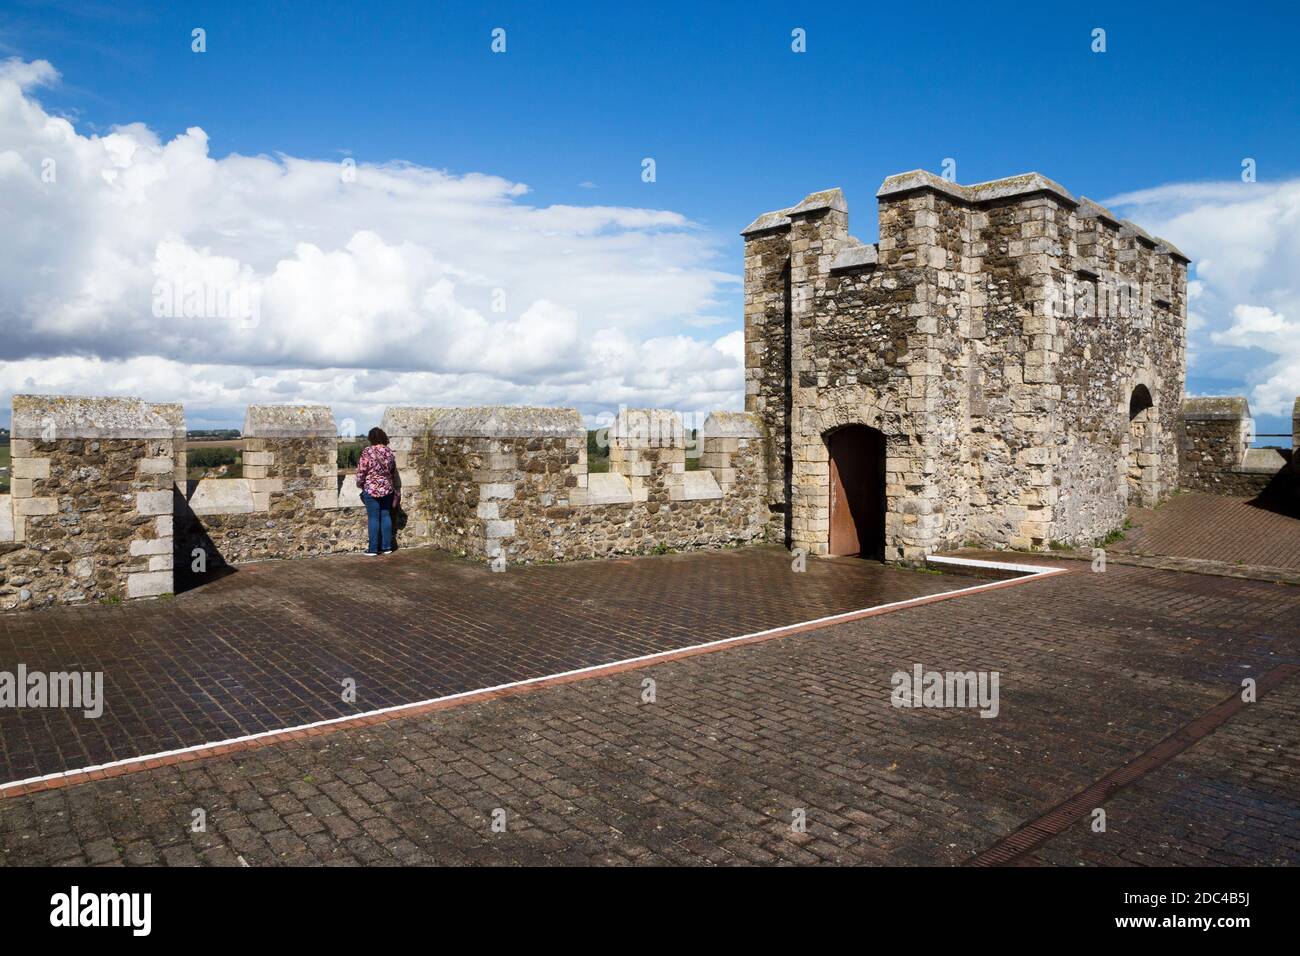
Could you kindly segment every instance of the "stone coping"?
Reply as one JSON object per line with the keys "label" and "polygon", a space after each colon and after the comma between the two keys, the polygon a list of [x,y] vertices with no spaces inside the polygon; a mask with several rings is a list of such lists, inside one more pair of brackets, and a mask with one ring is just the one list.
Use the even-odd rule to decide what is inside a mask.
{"label": "stone coping", "polygon": [[842,191],[838,186],[829,189],[811,193],[795,206],[788,209],[787,216],[792,217],[806,215],[827,210],[836,210],[847,214],[847,203]]}
{"label": "stone coping", "polygon": [[251,405],[247,408],[242,434],[244,438],[336,438],[336,432],[332,410],[329,406],[317,405]]}
{"label": "stone coping", "polygon": [[709,415],[703,426],[702,433],[703,438],[758,438],[762,436],[762,419],[757,413],[730,411],[715,411]]}
{"label": "stone coping", "polygon": [[188,501],[189,510],[196,516],[246,514],[259,511],[254,498],[250,479],[242,478],[206,478],[198,481]]}
{"label": "stone coping", "polygon": [[624,476],[616,472],[590,474],[587,476],[588,483],[585,496],[585,504],[592,506],[606,504],[625,504],[634,501],[629,480]]}
{"label": "stone coping", "polygon": [[427,432],[435,436],[446,437],[524,438],[586,438],[586,427],[577,409],[516,406],[492,406],[451,408],[407,406],[386,409],[382,426],[390,437],[416,437]]}
{"label": "stone coping", "polygon": [[53,440],[94,438],[107,439],[173,439],[176,430],[173,424],[158,414],[154,407],[137,398],[123,398],[51,395],[14,395],[11,438]]}
{"label": "stone coping", "polygon": [[1251,474],[1275,474],[1289,464],[1280,449],[1274,447],[1255,447],[1247,449],[1241,465],[1235,470],[1240,473]]}
{"label": "stone coping", "polygon": [[1154,249],[1158,244],[1156,239],[1135,223],[1127,219],[1122,219],[1121,223],[1120,236],[1124,238],[1135,238],[1149,247]]}
{"label": "stone coping", "polygon": [[1076,210],[1076,217],[1083,219],[1099,219],[1118,229],[1123,221],[1106,207],[1083,195],[1079,200],[1079,204]]}
{"label": "stone coping", "polygon": [[684,428],[678,412],[666,409],[624,409],[620,410],[614,424],[609,430],[610,441],[628,447],[658,447],[685,448]]}
{"label": "stone coping", "polygon": [[1185,264],[1189,264],[1192,260],[1177,247],[1166,239],[1158,236],[1154,236],[1157,252],[1161,252],[1181,261]]}
{"label": "stone coping", "polygon": [[391,439],[401,437],[417,437],[431,429],[433,422],[444,415],[457,410],[449,407],[417,406],[390,406],[385,409],[380,425],[381,429],[387,433]]}
{"label": "stone coping", "polygon": [[151,410],[161,418],[171,424],[180,437],[184,437],[186,430],[186,424],[184,416],[184,409],[182,403],[153,403],[149,405]]}
{"label": "stone coping", "polygon": [[1184,399],[1181,406],[1181,414],[1184,420],[1234,420],[1250,418],[1250,411],[1247,399],[1243,396],[1220,396],[1218,397],[1196,397]]}
{"label": "stone coping", "polygon": [[1045,193],[1052,194],[1073,206],[1078,206],[1078,200],[1062,186],[1036,172],[1032,172],[967,186],[953,182],[926,170],[917,169],[887,177],[877,192],[877,199],[923,189],[932,189],[967,203],[978,204],[1009,198]]}
{"label": "stone coping", "polygon": [[700,470],[681,473],[670,490],[670,498],[674,500],[714,500],[723,498],[724,494],[714,475],[709,470]]}
{"label": "stone coping", "polygon": [[780,228],[787,228],[792,224],[788,215],[789,209],[780,209],[762,214],[741,231],[740,235],[745,236]]}
{"label": "stone coping", "polygon": [[831,263],[830,267],[831,271],[836,271],[878,265],[878,247],[873,244],[864,244],[847,248],[838,253]]}

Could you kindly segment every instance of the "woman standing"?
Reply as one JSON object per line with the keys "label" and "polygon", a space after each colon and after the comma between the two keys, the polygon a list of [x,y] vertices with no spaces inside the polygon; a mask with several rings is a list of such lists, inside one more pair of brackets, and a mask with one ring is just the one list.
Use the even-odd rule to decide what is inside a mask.
{"label": "woman standing", "polygon": [[395,502],[397,476],[395,456],[388,446],[388,436],[381,428],[375,427],[367,435],[369,446],[361,452],[356,473],[356,481],[367,511],[369,542],[367,556],[376,556],[382,553],[390,553],[394,550],[392,510]]}

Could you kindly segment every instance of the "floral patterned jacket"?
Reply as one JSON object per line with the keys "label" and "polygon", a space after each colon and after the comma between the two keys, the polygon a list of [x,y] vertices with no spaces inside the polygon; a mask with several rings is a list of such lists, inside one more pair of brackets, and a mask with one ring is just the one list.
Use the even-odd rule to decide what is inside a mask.
{"label": "floral patterned jacket", "polygon": [[373,498],[381,498],[393,493],[395,489],[396,460],[393,452],[385,445],[370,445],[360,453],[356,476],[357,485],[368,495]]}

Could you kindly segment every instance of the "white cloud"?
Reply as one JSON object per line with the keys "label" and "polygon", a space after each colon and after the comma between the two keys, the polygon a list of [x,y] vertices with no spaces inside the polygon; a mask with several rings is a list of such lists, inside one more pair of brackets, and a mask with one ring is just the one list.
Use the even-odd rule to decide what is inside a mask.
{"label": "white cloud", "polygon": [[249,401],[319,401],[371,415],[389,403],[524,403],[577,405],[588,413],[626,403],[695,409],[741,405],[744,373],[735,331],[715,342],[690,336],[686,330],[738,324],[726,303],[740,277],[720,268],[719,242],[676,211],[608,206],[530,205],[525,185],[480,172],[461,175],[401,162],[352,165],[287,156],[210,156],[206,132],[196,126],[166,142],[139,122],[120,126],[107,135],[82,135],[66,120],[46,113],[33,93],[59,77],[50,63],[0,62],[0,233],[7,237],[0,267],[0,398],[22,390],[141,395],[154,400],[184,400],[191,418],[238,420]]}
{"label": "white cloud", "polygon": [[1266,307],[1239,305],[1232,310],[1233,321],[1227,329],[1211,333],[1210,339],[1217,344],[1240,348],[1257,348],[1276,356],[1276,360],[1263,367],[1262,380],[1255,385],[1252,395],[1255,410],[1282,415],[1291,409],[1296,396],[1300,394],[1300,322],[1290,320]]}
{"label": "white cloud", "polygon": [[1287,416],[1300,389],[1300,214],[1300,179],[1275,183],[1212,182],[1172,184],[1113,197],[1105,202],[1154,233],[1166,237],[1194,259],[1195,278],[1189,282],[1189,378],[1201,373],[1220,381],[1237,378],[1249,395],[1254,413]]}

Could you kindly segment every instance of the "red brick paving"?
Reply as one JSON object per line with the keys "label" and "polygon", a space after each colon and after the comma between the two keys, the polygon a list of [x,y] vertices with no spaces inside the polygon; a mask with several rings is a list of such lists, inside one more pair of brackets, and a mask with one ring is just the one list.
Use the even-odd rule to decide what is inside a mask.
{"label": "red brick paving", "polygon": [[1215,863],[1240,866],[1263,865],[1295,865],[1300,859],[1300,803],[1297,799],[1297,781],[1300,777],[1300,695],[1293,684],[1288,692],[1268,695],[1203,742],[1117,796],[1107,804],[1106,830],[1099,833],[1082,821],[1034,855],[1043,864],[1200,866]]}
{"label": "red brick paving", "polygon": [[[1105,574],[1076,573],[516,697],[0,801],[0,860],[12,864],[266,864],[819,863],[956,864],[966,860],[1205,713],[1248,677],[1300,659],[1300,588],[1112,565]],[[1040,849],[1040,862],[1300,863],[1300,715],[1290,683],[1110,799],[1110,828],[1101,840],[1075,826]],[[983,720],[970,710],[904,710],[890,706],[890,674],[917,662],[934,669],[997,669],[1002,675],[1000,716]],[[642,680],[656,680],[657,702],[642,704]],[[189,829],[196,807],[208,813],[205,833]],[[490,831],[496,808],[506,810],[507,832]],[[791,812],[805,810],[807,832],[791,829]]]}
{"label": "red brick paving", "polygon": [[1300,571],[1300,516],[1281,513],[1251,503],[1250,499],[1224,497],[1195,492],[1176,494],[1156,509],[1135,509],[1130,513],[1135,526],[1121,540],[1108,547],[1122,553],[1179,557],[1215,561],[1239,565]]}
{"label": "red brick paving", "polygon": [[[409,551],[378,561],[357,556],[253,565],[168,602],[10,614],[0,617],[0,670],[15,671],[20,661],[31,671],[103,671],[105,713],[93,721],[72,710],[1,710],[0,715],[0,783],[320,721],[689,646],[833,614],[987,582],[958,575],[916,573],[850,560],[810,562],[805,574],[791,572],[789,557],[779,548],[756,549],[513,568],[501,574],[427,550]],[[356,702],[342,701],[342,679],[356,680]]]}

